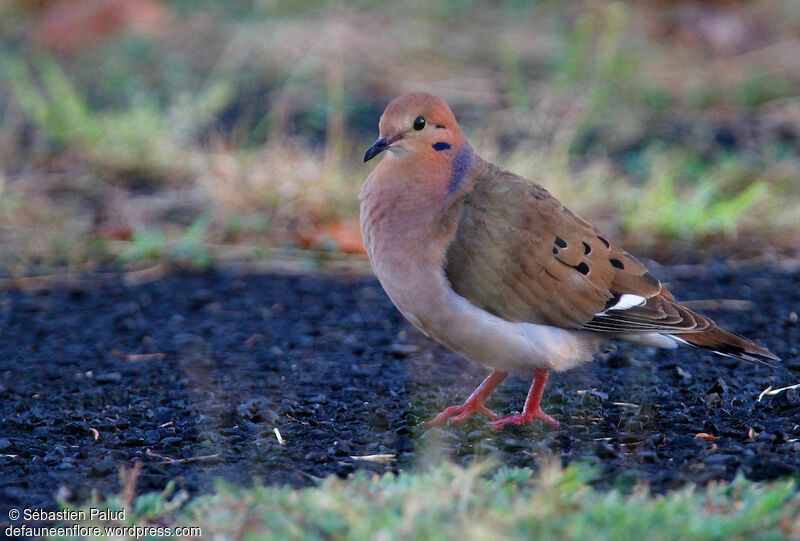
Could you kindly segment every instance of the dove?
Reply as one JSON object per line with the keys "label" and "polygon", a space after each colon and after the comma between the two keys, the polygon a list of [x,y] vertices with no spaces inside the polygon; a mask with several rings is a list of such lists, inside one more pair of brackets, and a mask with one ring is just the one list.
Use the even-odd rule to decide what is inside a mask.
{"label": "dove", "polygon": [[[373,271],[392,302],[408,321],[428,336],[470,360],[491,368],[491,372],[462,405],[449,407],[428,422],[429,426],[464,421],[476,413],[490,418],[489,426],[499,430],[508,424],[525,425],[541,420],[557,428],[560,423],[541,409],[541,401],[550,371],[565,371],[589,361],[602,344],[611,339],[664,348],[690,346],[726,356],[763,364],[781,360],[767,349],[680,304],[652,273],[638,260],[552,196],[544,187],[481,158],[468,142],[446,102],[427,93],[415,92],[401,95],[389,103],[379,120],[379,137],[364,155],[365,163],[383,152],[384,156],[367,178],[360,192],[360,228]],[[510,373],[534,376],[522,413],[502,418],[483,403]]]}

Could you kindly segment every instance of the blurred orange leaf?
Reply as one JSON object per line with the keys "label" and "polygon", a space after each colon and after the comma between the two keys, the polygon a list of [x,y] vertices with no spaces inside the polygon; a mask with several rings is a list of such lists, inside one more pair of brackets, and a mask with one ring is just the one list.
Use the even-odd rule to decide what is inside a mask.
{"label": "blurred orange leaf", "polygon": [[300,232],[298,235],[300,243],[303,248],[321,247],[330,243],[334,243],[340,252],[352,254],[366,254],[363,244],[359,224],[355,222],[344,222],[338,221],[323,224],[313,230]]}
{"label": "blurred orange leaf", "polygon": [[128,241],[133,238],[133,231],[130,226],[110,224],[107,223],[100,226],[98,230],[98,234],[102,239],[109,240],[119,240]]}
{"label": "blurred orange leaf", "polygon": [[166,27],[171,11],[158,0],[54,0],[45,3],[33,30],[35,40],[41,45],[58,52],[72,52],[89,47],[104,39],[125,31],[146,35],[156,34]]}

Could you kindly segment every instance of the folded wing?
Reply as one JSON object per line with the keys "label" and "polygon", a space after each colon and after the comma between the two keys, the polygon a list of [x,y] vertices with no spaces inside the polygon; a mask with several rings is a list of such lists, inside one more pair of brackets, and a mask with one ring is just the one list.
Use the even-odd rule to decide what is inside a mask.
{"label": "folded wing", "polygon": [[[620,335],[642,333],[680,335],[686,343],[728,355],[745,358],[737,353],[739,349],[767,358],[777,359],[765,349],[737,335],[719,329],[712,320],[683,307],[639,261],[603,236],[601,232],[565,207],[540,186],[490,163],[470,193],[465,196],[457,233],[447,252],[446,275],[455,291],[477,306],[497,316],[513,322],[527,322]],[[723,342],[736,341],[735,347],[726,347]]]}

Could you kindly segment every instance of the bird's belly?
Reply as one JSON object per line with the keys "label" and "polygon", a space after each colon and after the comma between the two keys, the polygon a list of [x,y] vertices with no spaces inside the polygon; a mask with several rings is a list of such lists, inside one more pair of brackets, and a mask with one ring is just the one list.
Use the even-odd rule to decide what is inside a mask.
{"label": "bird's belly", "polygon": [[592,334],[529,323],[509,322],[493,315],[473,305],[469,301],[452,291],[444,277],[436,276],[416,277],[410,275],[400,284],[396,281],[382,279],[380,270],[376,269],[379,279],[395,305],[410,322],[424,333],[447,347],[473,361],[502,371],[526,374],[540,368],[561,371],[590,360],[597,341]]}
{"label": "bird's belly", "polygon": [[506,372],[528,374],[539,368],[560,371],[566,370],[590,360],[596,344],[591,336],[545,325],[527,323],[509,322],[485,313],[467,316],[457,315],[452,322],[445,323],[437,322],[431,323],[422,316],[420,328],[436,340],[473,361]]}

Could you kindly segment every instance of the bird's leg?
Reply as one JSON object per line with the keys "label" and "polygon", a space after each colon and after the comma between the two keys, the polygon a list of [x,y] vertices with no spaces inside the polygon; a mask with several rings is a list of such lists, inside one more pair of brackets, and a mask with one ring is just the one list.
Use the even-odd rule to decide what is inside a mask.
{"label": "bird's leg", "polygon": [[541,419],[555,428],[559,428],[559,422],[542,411],[540,403],[548,378],[548,371],[545,369],[537,369],[530,389],[526,399],[523,411],[521,414],[495,420],[489,423],[489,426],[495,430],[500,430],[507,424],[525,425],[533,423],[536,419]]}
{"label": "bird's leg", "polygon": [[449,419],[452,422],[459,423],[464,421],[476,413],[480,413],[490,418],[495,420],[501,417],[484,406],[484,401],[494,390],[507,377],[507,373],[497,370],[493,370],[489,376],[479,385],[462,405],[449,407],[439,414],[434,418],[427,422],[427,426],[435,426],[441,424]]}

